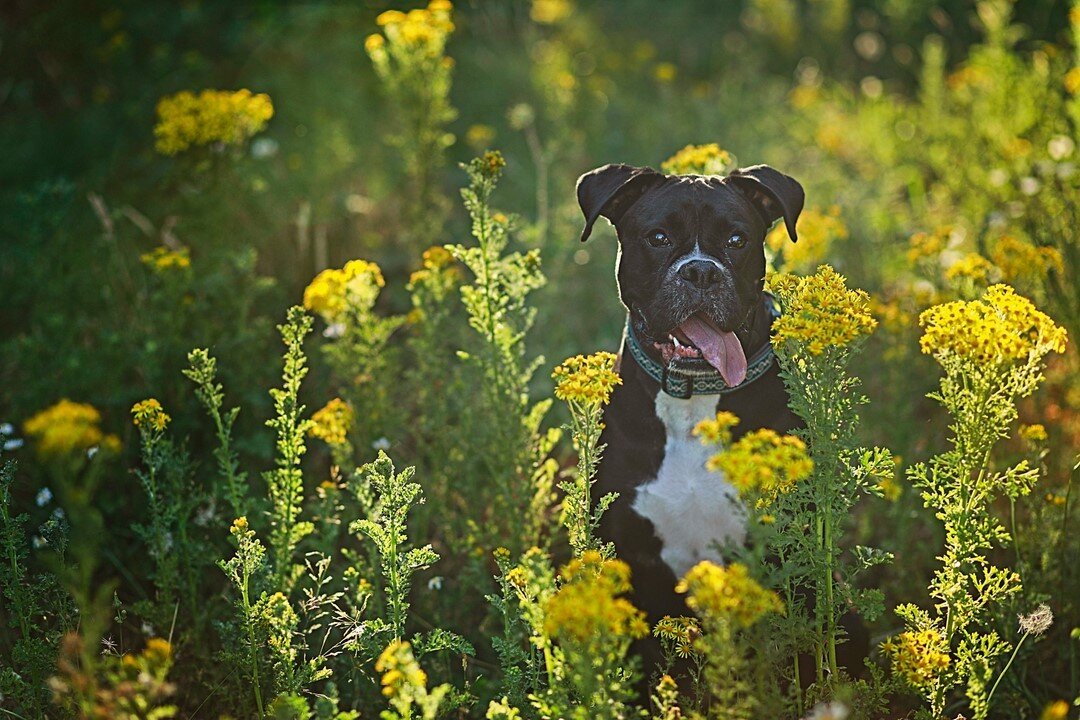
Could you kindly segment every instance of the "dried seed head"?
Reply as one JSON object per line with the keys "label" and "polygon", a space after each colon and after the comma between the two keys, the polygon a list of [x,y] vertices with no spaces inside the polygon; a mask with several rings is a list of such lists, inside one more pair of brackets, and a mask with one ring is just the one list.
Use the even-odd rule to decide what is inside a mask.
{"label": "dried seed head", "polygon": [[1048,604],[1042,603],[1031,614],[1018,616],[1020,630],[1025,633],[1038,636],[1044,633],[1053,624],[1053,614]]}

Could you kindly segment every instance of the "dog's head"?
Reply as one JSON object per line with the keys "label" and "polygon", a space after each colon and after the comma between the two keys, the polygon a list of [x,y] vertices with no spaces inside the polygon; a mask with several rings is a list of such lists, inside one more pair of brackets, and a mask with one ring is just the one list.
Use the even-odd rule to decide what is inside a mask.
{"label": "dog's head", "polygon": [[577,187],[578,200],[586,220],[580,239],[587,240],[598,217],[606,217],[616,228],[620,246],[617,274],[620,295],[642,344],[668,361],[675,357],[702,357],[720,372],[729,385],[738,385],[746,374],[745,343],[749,319],[761,303],[765,269],[764,238],[772,223],[782,217],[791,240],[796,240],[796,221],[803,207],[804,193],[800,183],[764,164],[733,171],[729,176],[667,175],[652,169],[621,165],[604,165],[580,177]]}

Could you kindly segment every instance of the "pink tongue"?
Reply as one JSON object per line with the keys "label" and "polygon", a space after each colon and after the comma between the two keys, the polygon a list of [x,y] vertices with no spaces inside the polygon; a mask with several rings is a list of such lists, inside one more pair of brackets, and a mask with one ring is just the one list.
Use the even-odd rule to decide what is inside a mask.
{"label": "pink tongue", "polygon": [[745,378],[747,370],[747,361],[741,345],[734,333],[721,331],[710,322],[695,314],[685,320],[679,327],[701,352],[704,357],[721,375],[728,386],[733,387],[741,383]]}

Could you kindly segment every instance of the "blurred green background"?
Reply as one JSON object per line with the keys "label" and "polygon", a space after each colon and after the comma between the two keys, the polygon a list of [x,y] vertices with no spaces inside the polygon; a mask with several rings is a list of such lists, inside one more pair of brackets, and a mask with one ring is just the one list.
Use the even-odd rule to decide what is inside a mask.
{"label": "blurred green background", "polygon": [[[873,293],[883,322],[860,368],[872,402],[865,412],[868,440],[887,445],[909,463],[942,446],[945,426],[925,397],[938,372],[918,351],[916,314],[933,302],[971,296],[990,280],[1006,280],[1034,299],[1078,338],[1080,315],[1076,147],[1080,122],[1080,11],[1061,1],[792,0],[680,1],[463,0],[454,5],[455,29],[445,53],[453,59],[451,143],[435,177],[435,194],[449,215],[433,212],[430,228],[404,222],[412,182],[399,147],[386,140],[404,128],[363,47],[382,10],[409,7],[383,2],[100,2],[8,0],[0,8],[0,420],[20,424],[61,397],[95,405],[133,464],[139,442],[129,420],[131,404],[151,395],[161,400],[195,458],[206,456],[213,441],[181,370],[192,347],[210,347],[232,404],[243,405],[236,434],[244,460],[269,465],[273,438],[262,429],[281,367],[275,330],[315,273],[357,257],[377,261],[387,278],[379,311],[405,314],[411,305],[405,286],[427,246],[468,241],[467,218],[457,198],[466,176],[457,164],[497,147],[508,163],[494,203],[524,219],[516,246],[540,249],[548,284],[532,298],[538,310],[528,354],[546,357],[533,382],[538,396],[547,392],[549,369],[567,355],[616,348],[623,325],[613,274],[617,242],[608,228],[581,246],[574,183],[579,174],[611,161],[656,166],[688,143],[717,143],[744,164],[769,163],[804,183],[809,208],[840,223],[805,235],[805,265],[778,250],[775,263],[801,272],[824,260]],[[234,152],[162,156],[154,148],[155,105],[164,95],[207,87],[269,94],[275,113],[266,130]],[[917,597],[933,560],[918,545],[934,533],[910,491],[885,517],[859,515],[857,535],[895,552],[905,572],[881,578],[898,597]],[[1080,431],[1075,351],[1049,369],[1048,388],[1020,419],[1046,422],[1051,435],[1049,495],[1063,492]],[[136,478],[117,470],[97,503],[109,522],[106,573],[123,577],[122,593],[138,596],[141,557],[128,526],[141,512]],[[11,442],[20,462],[17,499],[39,524],[50,511],[31,502],[47,476],[30,452]],[[190,270],[158,274],[139,258],[161,246],[190,249]],[[315,368],[303,391],[311,409],[323,405],[335,381],[315,350],[309,342]],[[979,279],[953,270],[973,253],[990,259],[995,269]],[[1005,237],[1042,259],[1032,263],[1007,248]]]}

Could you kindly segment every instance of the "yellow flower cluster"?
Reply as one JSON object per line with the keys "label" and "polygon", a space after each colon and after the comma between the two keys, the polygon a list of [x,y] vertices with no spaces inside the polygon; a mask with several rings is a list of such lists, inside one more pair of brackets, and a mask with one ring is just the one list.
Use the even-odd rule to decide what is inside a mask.
{"label": "yellow flower cluster", "polygon": [[934,629],[925,629],[903,632],[881,644],[881,649],[892,661],[894,672],[904,678],[910,684],[917,687],[928,685],[942,672],[948,669],[950,662],[950,657],[944,643],[944,639],[940,632]]}
{"label": "yellow flower cluster", "polygon": [[1045,707],[1040,716],[1040,720],[1068,720],[1069,704],[1064,700],[1058,700],[1051,703]]}
{"label": "yellow flower cluster", "polygon": [[169,415],[165,413],[161,404],[157,399],[149,398],[134,405],[131,409],[134,425],[141,429],[153,430],[159,432],[164,430],[171,419]]}
{"label": "yellow flower cluster", "polygon": [[1048,434],[1043,424],[1024,424],[1019,427],[1018,433],[1021,439],[1033,443],[1040,443],[1045,442],[1048,438]]}
{"label": "yellow flower cluster", "polygon": [[562,575],[565,582],[559,590],[544,603],[544,631],[549,637],[583,643],[587,643],[611,637],[636,639],[646,636],[649,630],[643,614],[628,600],[618,596],[630,590],[630,571],[626,564],[618,560],[604,560],[596,551],[589,551],[563,568]]}
{"label": "yellow flower cluster", "polygon": [[799,217],[797,222],[798,244],[789,243],[787,232],[783,224],[779,224],[768,233],[765,240],[766,246],[775,253],[783,252],[784,266],[790,270],[798,270],[809,269],[825,259],[834,241],[846,239],[848,235],[848,230],[840,215],[840,206],[833,206],[824,211],[814,208],[806,209]]}
{"label": "yellow flower cluster", "polygon": [[734,167],[734,158],[730,153],[724,150],[716,143],[709,143],[700,145],[687,145],[662,163],[661,168],[665,173],[674,174],[720,175],[728,172]]}
{"label": "yellow flower cluster", "polygon": [[789,343],[804,346],[813,355],[821,355],[827,347],[842,347],[873,331],[877,324],[870,311],[870,297],[865,291],[847,288],[845,278],[827,265],[822,265],[814,275],[799,278],[789,275],[772,276],[769,280],[783,307],[783,315],[774,322],[773,344],[777,349],[786,348]]}
{"label": "yellow flower cluster", "polygon": [[43,457],[61,457],[98,446],[111,451],[119,451],[120,444],[115,435],[105,435],[100,428],[101,416],[97,409],[88,404],[76,403],[65,398],[36,414],[24,422],[23,429],[27,436],[35,440],[38,454]]}
{"label": "yellow flower cluster", "polygon": [[274,112],[270,97],[243,89],[236,91],[204,90],[197,95],[189,91],[184,91],[162,98],[157,105],[158,121],[154,129],[157,151],[166,155],[175,155],[192,147],[220,143],[237,146],[264,129]]}
{"label": "yellow flower cluster", "polygon": [[741,494],[757,496],[759,508],[769,505],[780,495],[791,491],[796,483],[809,477],[813,470],[813,463],[806,451],[806,447],[802,440],[790,435],[781,435],[770,429],[760,429],[748,433],[728,448],[709,459],[707,466],[709,470],[723,472],[728,480]]}
{"label": "yellow flower cluster", "polygon": [[1080,66],[1077,66],[1070,69],[1064,76],[1064,86],[1068,93],[1075,95],[1080,94]]}
{"label": "yellow flower cluster", "polygon": [[365,49],[378,63],[384,56],[386,43],[403,46],[411,50],[419,50],[426,54],[433,56],[442,55],[448,36],[455,30],[451,17],[453,8],[450,0],[431,0],[426,8],[419,8],[404,12],[397,10],[386,10],[376,18],[377,24],[383,28],[384,36],[376,33],[365,39]]}
{"label": "yellow flower cluster", "polygon": [[[486,177],[491,178],[497,178],[506,165],[506,162],[501,152],[494,150],[488,150],[479,159],[481,173]],[[504,224],[507,222],[506,216],[499,213],[495,213],[492,218],[497,222]]]}
{"label": "yellow flower cluster", "polygon": [[539,24],[556,24],[561,22],[571,15],[574,9],[573,1],[569,0],[533,0],[530,11],[530,18],[535,22]]}
{"label": "yellow flower cluster", "polygon": [[344,267],[323,270],[314,278],[304,291],[303,302],[305,308],[319,314],[328,324],[339,320],[348,307],[356,307],[366,310],[373,306],[381,289],[385,284],[380,268],[374,263],[363,260],[353,260],[346,263]]}
{"label": "yellow flower cluster", "polygon": [[909,246],[907,257],[909,263],[914,264],[923,259],[938,256],[947,246],[952,229],[948,226],[943,226],[932,233],[920,232],[913,235],[909,240]]}
{"label": "yellow flower cluster", "polygon": [[877,486],[881,493],[883,498],[890,502],[896,502],[902,494],[903,490],[901,486],[894,477],[891,476],[880,479]]}
{"label": "yellow flower cluster", "polygon": [[714,418],[700,421],[693,429],[693,435],[698,436],[703,444],[717,444],[728,443],[731,438],[731,429],[738,425],[740,419],[734,414],[727,411],[719,411]]}
{"label": "yellow flower cluster", "polygon": [[333,398],[325,406],[314,413],[311,419],[312,424],[309,430],[309,435],[321,439],[330,445],[343,445],[347,440],[347,435],[352,426],[355,417],[353,409],[343,400],[339,398]]}
{"label": "yellow flower cluster", "polygon": [[947,280],[970,280],[978,285],[987,285],[1000,275],[1000,270],[992,263],[978,253],[968,253],[946,269],[945,276]]}
{"label": "yellow flower cluster", "polygon": [[654,637],[668,642],[673,646],[676,654],[682,658],[690,657],[694,651],[694,643],[701,635],[701,628],[696,618],[681,616],[674,617],[665,615],[656,625],[653,630]]}
{"label": "yellow flower cluster", "polygon": [[167,640],[155,637],[148,640],[142,652],[138,655],[128,654],[123,655],[121,661],[122,666],[131,673],[145,673],[163,679],[167,673],[172,659],[172,646]]}
{"label": "yellow flower cluster", "polygon": [[1064,267],[1062,255],[1058,249],[1051,247],[1039,247],[1011,235],[1001,236],[994,244],[990,252],[990,258],[1001,271],[1003,280],[1010,283],[1040,284],[1048,272],[1062,273]]}
{"label": "yellow flower cluster", "polygon": [[444,276],[451,280],[457,280],[460,276],[460,268],[453,266],[454,259],[451,253],[443,246],[432,246],[422,253],[422,267],[410,274],[409,285],[417,285],[428,281],[436,277]]}
{"label": "yellow flower cluster", "polygon": [[623,383],[615,370],[616,355],[608,352],[598,352],[588,356],[579,355],[569,358],[555,368],[552,376],[557,382],[555,394],[559,399],[588,406],[597,407],[607,403],[615,386]]}
{"label": "yellow flower cluster", "polygon": [[1019,295],[1008,285],[999,284],[989,287],[982,299],[971,301],[956,301],[931,307],[920,315],[919,322],[925,331],[920,341],[921,350],[928,355],[955,355],[978,363],[996,365],[1026,360],[1031,353],[1045,354],[1050,351],[1064,352],[1067,337],[1066,331],[1058,326],[1027,299]]}
{"label": "yellow flower cluster", "polygon": [[188,248],[182,248],[174,250],[164,246],[159,246],[150,252],[141,254],[140,259],[143,264],[156,272],[165,272],[176,269],[181,270],[190,267],[190,254]]}
{"label": "yellow flower cluster", "polygon": [[710,619],[720,619],[729,621],[738,627],[750,627],[768,612],[782,613],[784,609],[781,600],[775,592],[765,589],[752,578],[744,565],[736,563],[724,567],[708,561],[702,561],[689,570],[676,587],[677,592],[688,594],[687,603],[690,608]]}
{"label": "yellow flower cluster", "polygon": [[420,667],[416,660],[408,642],[400,640],[395,640],[387,646],[378,659],[375,666],[377,672],[384,673],[381,680],[383,696],[394,697],[400,695],[406,687],[425,689],[427,681],[427,675]]}

